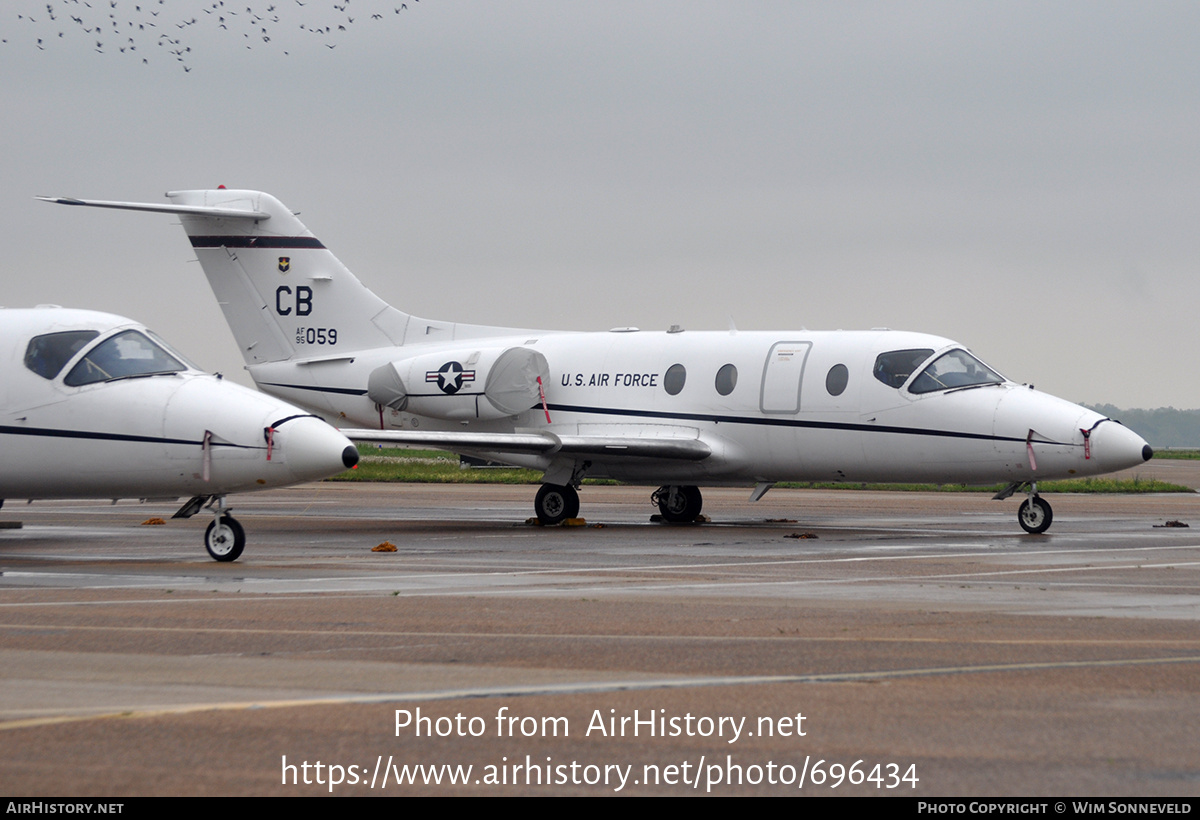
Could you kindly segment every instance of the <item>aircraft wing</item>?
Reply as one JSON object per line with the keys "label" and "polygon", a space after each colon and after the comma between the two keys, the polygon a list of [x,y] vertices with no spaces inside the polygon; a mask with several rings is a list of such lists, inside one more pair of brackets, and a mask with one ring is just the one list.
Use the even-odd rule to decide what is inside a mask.
{"label": "aircraft wing", "polygon": [[599,436],[595,435],[559,435],[547,432],[515,433],[483,433],[361,429],[340,429],[350,440],[378,444],[394,444],[417,445],[456,452],[471,451],[530,453],[553,455],[557,454],[611,458],[634,457],[654,459],[700,461],[712,454],[709,446],[696,438]]}

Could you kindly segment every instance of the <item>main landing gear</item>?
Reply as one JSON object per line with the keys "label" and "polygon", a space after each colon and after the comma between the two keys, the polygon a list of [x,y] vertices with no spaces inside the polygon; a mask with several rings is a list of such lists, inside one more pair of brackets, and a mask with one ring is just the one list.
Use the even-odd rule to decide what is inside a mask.
{"label": "main landing gear", "polygon": [[[663,519],[670,523],[689,523],[695,521],[700,514],[703,502],[699,487],[687,485],[669,485],[660,487],[651,495],[652,502],[658,505]],[[547,526],[559,524],[565,520],[577,517],[579,512],[579,496],[574,486],[545,483],[539,489],[535,498],[535,512],[540,523]],[[234,560],[219,558],[210,548],[210,553],[218,560]]]}
{"label": "main landing gear", "polygon": [[173,518],[190,518],[206,506],[213,511],[213,520],[207,527],[204,538],[205,547],[211,557],[218,562],[233,562],[242,554],[245,544],[245,534],[241,525],[229,514],[224,495],[216,496],[194,496],[174,514]]}
{"label": "main landing gear", "polygon": [[653,493],[651,500],[658,505],[663,519],[670,523],[689,523],[695,521],[700,514],[703,502],[702,495],[698,487],[687,485],[669,485],[660,487]]}
{"label": "main landing gear", "polygon": [[1041,534],[1048,530],[1051,525],[1053,518],[1052,508],[1049,503],[1037,494],[1037,482],[1016,482],[1009,485],[994,497],[995,501],[1008,498],[1024,485],[1028,487],[1026,500],[1020,505],[1018,512],[1018,520],[1021,527],[1029,534]]}
{"label": "main landing gear", "polygon": [[[579,512],[579,499],[577,491],[587,471],[591,466],[591,462],[586,460],[546,472],[542,478],[550,480],[540,486],[535,498],[535,512],[540,523],[547,526],[556,525],[568,519],[578,518]],[[556,480],[565,482],[561,484],[551,482]]]}
{"label": "main landing gear", "polygon": [[569,485],[542,484],[535,497],[535,511],[538,519],[544,525],[553,525],[558,524],[567,519],[578,517],[579,507],[579,499],[577,491]]}

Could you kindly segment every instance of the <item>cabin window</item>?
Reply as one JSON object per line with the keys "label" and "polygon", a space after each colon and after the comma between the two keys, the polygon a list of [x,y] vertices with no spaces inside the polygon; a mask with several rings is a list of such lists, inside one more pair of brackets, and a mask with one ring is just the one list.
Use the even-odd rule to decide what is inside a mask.
{"label": "cabin window", "polygon": [[70,386],[76,386],[119,379],[175,373],[189,368],[158,344],[139,331],[129,330],[118,334],[96,345],[66,376],[64,383]]}
{"label": "cabin window", "polygon": [[666,370],[663,383],[665,389],[668,394],[673,395],[679,394],[682,390],[686,381],[686,368],[681,364],[676,363]]}
{"label": "cabin window", "polygon": [[33,372],[47,379],[54,379],[68,361],[90,341],[99,335],[99,331],[93,330],[59,332],[37,336],[30,340],[24,358],[25,366]]}
{"label": "cabin window", "polygon": [[840,396],[845,390],[848,383],[848,368],[843,364],[836,364],[828,371],[825,383],[827,391],[831,396]]}
{"label": "cabin window", "polygon": [[918,366],[934,353],[932,349],[911,349],[886,352],[879,355],[874,364],[873,373],[876,379],[888,386],[897,388],[901,387]]}
{"label": "cabin window", "polygon": [[957,349],[940,356],[927,366],[913,382],[909,389],[911,393],[921,394],[956,388],[997,384],[1001,384],[1006,380],[985,365],[965,350]]}
{"label": "cabin window", "polygon": [[737,380],[737,368],[732,364],[726,364],[717,371],[715,382],[715,386],[718,393],[722,396],[727,396],[733,391],[736,386]]}

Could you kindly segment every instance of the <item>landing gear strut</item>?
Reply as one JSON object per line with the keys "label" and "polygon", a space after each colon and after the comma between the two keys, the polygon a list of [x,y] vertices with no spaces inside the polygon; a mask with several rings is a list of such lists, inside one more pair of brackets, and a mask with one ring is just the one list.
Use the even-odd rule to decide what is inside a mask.
{"label": "landing gear strut", "polygon": [[544,525],[555,525],[569,518],[577,518],[579,510],[579,499],[578,494],[574,488],[568,485],[542,484],[535,498],[535,512],[540,522]]}
{"label": "landing gear strut", "polygon": [[701,512],[703,500],[699,488],[695,486],[670,485],[657,488],[652,497],[652,501],[658,505],[663,519],[670,523],[689,523],[695,520]]}

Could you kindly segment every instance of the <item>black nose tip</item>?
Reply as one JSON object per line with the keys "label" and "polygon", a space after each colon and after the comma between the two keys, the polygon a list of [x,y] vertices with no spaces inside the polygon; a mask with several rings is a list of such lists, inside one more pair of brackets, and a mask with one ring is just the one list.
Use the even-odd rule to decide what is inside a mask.
{"label": "black nose tip", "polygon": [[359,460],[359,455],[356,447],[352,445],[348,445],[344,450],[342,456],[342,460],[346,468],[349,469],[355,467]]}
{"label": "black nose tip", "polygon": [[1146,461],[1150,460],[1153,456],[1153,450],[1150,445],[1145,445],[1142,451],[1143,459]]}

